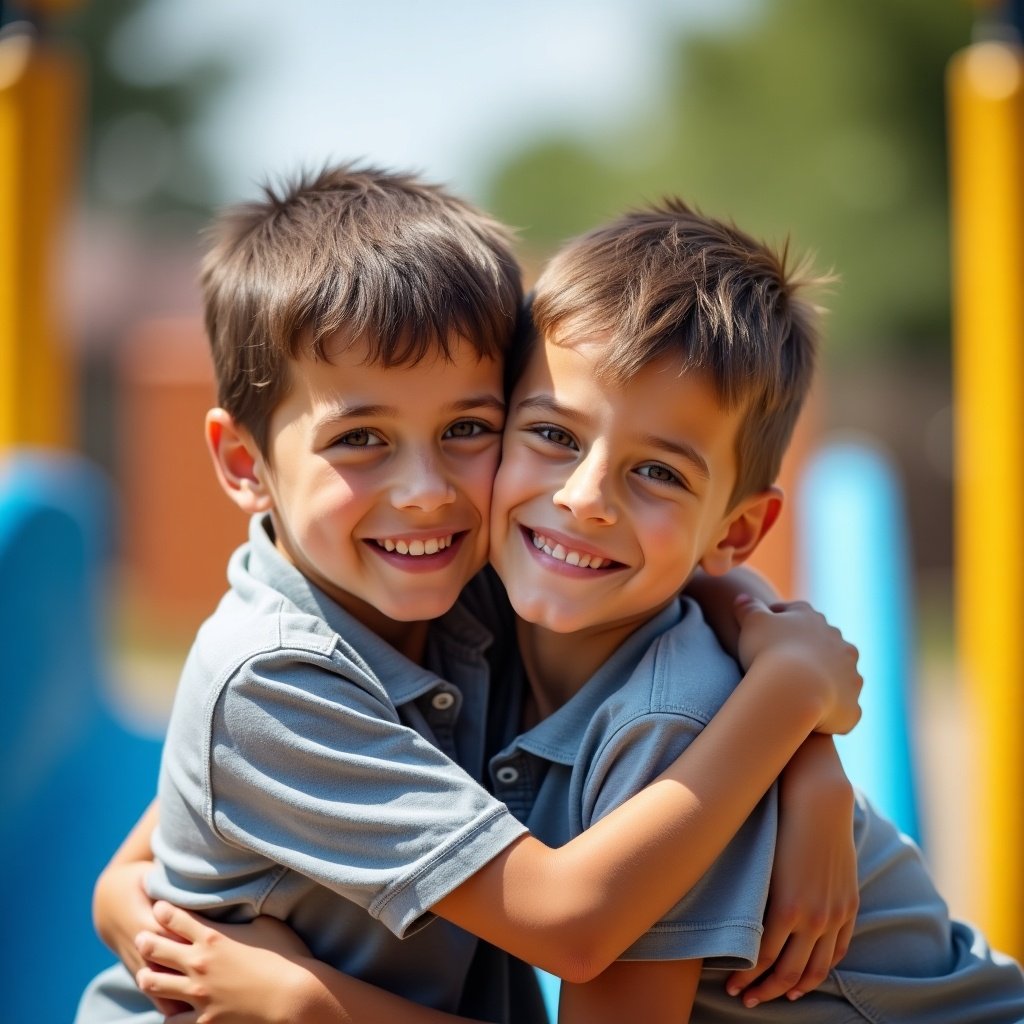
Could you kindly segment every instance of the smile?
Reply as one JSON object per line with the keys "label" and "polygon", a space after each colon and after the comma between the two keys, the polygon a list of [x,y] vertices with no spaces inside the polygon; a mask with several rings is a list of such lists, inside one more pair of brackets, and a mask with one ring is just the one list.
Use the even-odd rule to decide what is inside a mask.
{"label": "smile", "polygon": [[530,531],[532,542],[535,547],[555,559],[580,568],[601,569],[617,564],[610,559],[584,552],[568,549],[560,543],[534,531]]}
{"label": "smile", "polygon": [[419,538],[413,539],[387,538],[374,541],[378,546],[389,552],[396,552],[401,555],[416,557],[435,554],[450,547],[453,541],[453,534],[432,538]]}

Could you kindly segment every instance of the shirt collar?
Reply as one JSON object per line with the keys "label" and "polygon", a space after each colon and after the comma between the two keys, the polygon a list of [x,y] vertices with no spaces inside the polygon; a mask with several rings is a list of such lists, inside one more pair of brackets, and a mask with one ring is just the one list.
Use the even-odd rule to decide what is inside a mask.
{"label": "shirt collar", "polygon": [[439,685],[438,671],[443,671],[447,650],[453,647],[464,653],[481,656],[494,640],[491,632],[466,608],[459,603],[431,624],[426,650],[428,661],[442,663],[424,667],[410,660],[353,616],[325,592],[314,584],[283,556],[274,543],[270,514],[252,516],[249,529],[249,545],[240,549],[233,558],[232,585],[242,585],[244,576],[270,587],[303,612],[321,619],[351,647],[379,679],[396,705],[408,702]]}
{"label": "shirt collar", "polygon": [[672,602],[633,632],[583,686],[559,709],[517,738],[515,745],[529,752],[553,762],[569,765],[576,763],[580,745],[588,725],[602,704],[626,682],[656,638],[683,619],[684,615],[697,611],[688,598]]}

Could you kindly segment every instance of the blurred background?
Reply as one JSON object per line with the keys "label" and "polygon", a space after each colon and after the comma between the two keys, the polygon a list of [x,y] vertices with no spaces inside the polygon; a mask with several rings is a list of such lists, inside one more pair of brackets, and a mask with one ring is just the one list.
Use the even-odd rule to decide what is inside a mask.
{"label": "blurred background", "polygon": [[[897,650],[918,796],[914,825],[955,912],[985,917],[972,878],[968,809],[977,791],[962,675],[954,662],[953,567],[954,443],[950,260],[950,198],[945,75],[952,56],[979,38],[1012,39],[1020,5],[973,5],[964,0],[704,0],[526,0],[502,5],[463,0],[366,4],[267,0],[28,0],[0,3],[0,247],[4,425],[0,446],[11,457],[34,445],[78,452],[90,478],[71,487],[104,493],[97,591],[87,565],[82,591],[96,622],[95,677],[115,722],[144,737],[158,737],[187,645],[223,590],[226,555],[245,535],[246,522],[216,489],[202,443],[202,414],[214,402],[196,282],[202,228],[218,205],[255,196],[259,182],[339,159],[363,158],[444,181],[517,228],[528,276],[567,237],[638,203],[675,193],[766,238],[814,253],[817,268],[835,271],[821,384],[788,469],[790,516],[761,565],[788,594],[805,593],[816,571],[801,561],[800,473],[824,442],[857,440],[891,471],[888,564],[875,564],[871,583],[899,601]],[[137,762],[111,761],[102,831],[141,811],[154,782],[156,742],[145,740]],[[8,743],[9,771],[20,775],[38,756],[38,735],[25,725]],[[12,787],[8,820],[28,831],[41,806],[28,785]],[[6,563],[13,644],[26,644],[20,576]],[[52,622],[40,643],[64,650],[68,634]],[[837,526],[821,542],[842,549],[846,538]],[[61,844],[58,813],[44,842]],[[72,913],[87,916],[87,894]]]}

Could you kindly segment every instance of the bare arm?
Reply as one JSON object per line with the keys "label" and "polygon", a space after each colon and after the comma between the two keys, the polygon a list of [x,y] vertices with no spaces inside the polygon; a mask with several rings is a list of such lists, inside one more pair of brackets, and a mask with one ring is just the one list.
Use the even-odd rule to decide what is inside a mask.
{"label": "bare arm", "polygon": [[734,610],[736,598],[743,594],[753,597],[770,606],[782,599],[771,583],[748,567],[740,566],[732,569],[725,576],[712,576],[698,568],[688,582],[684,593],[695,600],[700,606],[705,619],[711,627],[723,648],[734,658],[738,658],[740,629]]}
{"label": "bare arm", "polygon": [[[800,607],[775,614],[753,604],[744,610],[743,645],[750,668],[743,683],[685,754],[652,785],[557,851],[528,836],[515,842],[433,908],[437,913],[516,955],[570,981],[583,982],[596,976],[685,893],[711,864],[808,734],[816,729],[844,731],[856,724],[859,678],[854,669],[856,655],[834,631],[822,631],[820,616]],[[721,772],[722,762],[733,765],[733,772]]]}
{"label": "bare arm", "polygon": [[593,980],[584,984],[562,984],[558,1020],[559,1024],[620,1024],[624,1021],[636,1020],[651,1024],[685,1024],[689,1021],[702,967],[702,960],[678,961],[618,961]]}
{"label": "bare arm", "polygon": [[144,890],[145,875],[152,864],[151,837],[157,821],[157,807],[155,799],[115,853],[97,881],[93,896],[93,913],[94,925],[101,940],[131,969],[137,970],[142,964],[133,942],[134,936],[143,928],[151,928],[155,926],[151,911],[151,903]]}
{"label": "bare arm", "polygon": [[[152,865],[151,838],[158,819],[158,803],[154,800],[127,836],[97,880],[93,896],[93,917],[95,929],[100,938],[134,975],[145,963],[135,944],[135,937],[143,930],[164,934],[161,926],[152,913],[152,902],[145,891],[145,880]],[[156,1008],[167,1016],[183,1009],[181,1004],[151,996]]]}
{"label": "bare arm", "polygon": [[[853,790],[843,770],[831,736],[812,736],[804,743],[781,776],[779,832],[759,961],[753,969],[732,974],[726,986],[732,995],[742,992],[743,1003],[750,1007],[785,994],[794,999],[817,987],[847,952],[859,904],[857,857],[853,834]],[[772,972],[754,983],[770,967]]]}
{"label": "bare arm", "polygon": [[168,1024],[193,1024],[200,1020],[229,1024],[352,1024],[400,1021],[404,1024],[475,1024],[466,1018],[425,1007],[340,972],[312,958],[301,940],[283,923],[264,916],[247,925],[226,925],[209,921],[163,902],[156,903],[156,916],[174,939],[143,932],[138,944],[151,963],[170,969],[171,973],[146,967],[137,975],[140,988],[152,998],[174,999],[193,1006],[195,1010],[170,1019]]}
{"label": "bare arm", "polygon": [[[830,703],[829,685],[855,666],[856,652],[833,631],[820,632],[820,616],[799,605],[774,615],[756,601],[747,606],[740,654],[750,667],[743,682],[679,760],[649,786],[566,845],[554,851],[529,836],[519,839],[434,907],[435,912],[500,947],[567,980],[578,983],[592,980],[686,893],[713,862],[810,732],[817,730]],[[808,643],[807,623],[818,622],[814,643]],[[859,712],[843,720],[839,732],[853,726]]]}

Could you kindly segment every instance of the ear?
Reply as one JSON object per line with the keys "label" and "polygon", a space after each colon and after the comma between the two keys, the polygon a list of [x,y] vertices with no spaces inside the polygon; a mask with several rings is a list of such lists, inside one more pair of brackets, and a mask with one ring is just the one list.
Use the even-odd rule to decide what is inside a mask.
{"label": "ear", "polygon": [[249,515],[272,509],[272,497],[266,485],[266,465],[263,457],[248,431],[236,422],[226,410],[217,407],[207,413],[205,423],[205,437],[219,483],[226,494],[238,507]]}
{"label": "ear", "polygon": [[778,518],[782,508],[783,493],[778,487],[771,487],[764,491],[746,498],[736,506],[724,521],[721,530],[700,561],[701,567],[711,575],[723,575],[749,557]]}

